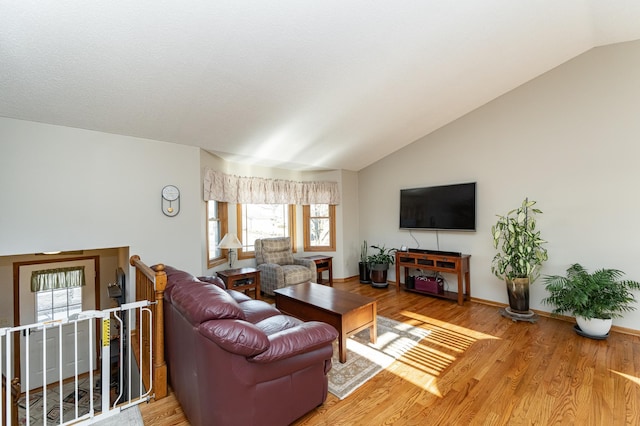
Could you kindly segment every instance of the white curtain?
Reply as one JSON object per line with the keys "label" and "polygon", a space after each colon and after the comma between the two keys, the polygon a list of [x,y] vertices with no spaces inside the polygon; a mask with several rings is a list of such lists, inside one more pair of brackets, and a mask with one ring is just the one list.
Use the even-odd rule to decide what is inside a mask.
{"label": "white curtain", "polygon": [[55,289],[77,287],[85,285],[84,265],[77,267],[72,267],[42,270],[32,272],[31,283],[31,291],[34,292]]}
{"label": "white curtain", "polygon": [[297,205],[324,204],[338,205],[340,201],[340,195],[337,183],[317,181],[301,182],[277,179],[271,179],[252,177],[243,177],[227,174],[209,169],[205,171],[204,182],[204,201],[208,200],[244,204],[293,204]]}

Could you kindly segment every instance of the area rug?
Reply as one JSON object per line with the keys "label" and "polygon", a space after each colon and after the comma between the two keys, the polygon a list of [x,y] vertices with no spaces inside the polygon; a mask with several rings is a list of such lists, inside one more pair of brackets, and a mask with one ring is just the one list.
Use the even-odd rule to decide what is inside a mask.
{"label": "area rug", "polygon": [[[76,418],[75,407],[76,397],[78,402],[78,417],[85,415],[89,412],[91,395],[89,391],[90,387],[89,377],[87,377],[78,381],[77,396],[75,390],[75,382],[70,382],[63,385],[62,394],[62,405],[60,405],[60,391],[58,386],[52,386],[47,391],[47,407],[45,415],[43,395],[42,391],[30,393],[29,414],[29,423],[26,418],[26,397],[24,394],[18,401],[18,420],[20,425],[60,424],[60,409],[63,409],[63,421],[68,422]],[[104,426],[143,425],[142,419],[138,406],[133,406],[101,421],[94,422],[94,424]],[[101,391],[97,388],[93,395],[94,409],[97,415],[101,410]]]}
{"label": "area rug", "polygon": [[[90,402],[89,377],[79,380],[77,396],[75,392],[75,382],[70,382],[63,385],[62,394],[62,406],[60,403],[60,391],[58,386],[52,386],[47,391],[47,407],[45,413],[44,406],[43,393],[40,391],[30,393],[29,398],[29,424],[41,424],[48,423],[59,424],[60,418],[60,410],[62,407],[63,413],[63,421],[68,421],[75,418],[75,402],[77,397],[79,417],[89,412]],[[18,401],[18,415],[20,424],[27,424],[26,413],[26,397],[24,394]],[[100,392],[95,392],[93,396],[94,400],[94,407],[100,408],[101,403],[100,398]]]}
{"label": "area rug", "polygon": [[399,322],[382,316],[377,316],[377,341],[375,345],[370,342],[369,329],[364,330],[347,339],[347,361],[343,364],[338,361],[338,344],[334,341],[334,353],[332,361],[332,368],[328,375],[328,388],[330,392],[340,399],[343,399],[418,344],[420,340],[429,335],[430,331]]}

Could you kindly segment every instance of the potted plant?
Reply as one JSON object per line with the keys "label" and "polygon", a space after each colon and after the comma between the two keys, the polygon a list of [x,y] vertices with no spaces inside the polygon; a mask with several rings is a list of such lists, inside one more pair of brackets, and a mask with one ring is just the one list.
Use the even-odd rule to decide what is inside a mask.
{"label": "potted plant", "polygon": [[389,266],[394,263],[395,259],[394,252],[397,250],[393,248],[387,249],[383,246],[372,245],[371,247],[379,251],[373,255],[369,255],[367,260],[370,270],[371,286],[378,288],[384,288],[388,286],[387,279],[387,273]]}
{"label": "potted plant", "polygon": [[498,215],[498,221],[491,229],[494,247],[500,250],[493,259],[491,269],[497,277],[505,280],[506,284],[509,302],[508,313],[516,316],[534,316],[533,312],[529,310],[529,287],[539,276],[539,269],[543,262],[548,259],[547,250],[542,245],[547,242],[540,237],[540,232],[536,230],[536,221],[534,216],[543,212],[533,207],[536,203],[525,198],[520,207],[510,211],[505,216]]}
{"label": "potted plant", "polygon": [[616,269],[600,269],[590,274],[581,264],[575,263],[568,268],[565,276],[544,276],[546,290],[550,293],[548,297],[543,299],[543,303],[555,306],[553,314],[569,313],[576,317],[578,327],[577,331],[589,337],[606,337],[611,327],[613,318],[621,317],[623,312],[635,310],[633,305],[635,298],[631,290],[640,290],[640,283],[635,281],[621,279],[624,273]]}
{"label": "potted plant", "polygon": [[371,282],[369,277],[368,254],[368,247],[367,242],[365,239],[362,245],[361,249],[359,265],[359,279],[360,283],[364,283],[367,284]]}

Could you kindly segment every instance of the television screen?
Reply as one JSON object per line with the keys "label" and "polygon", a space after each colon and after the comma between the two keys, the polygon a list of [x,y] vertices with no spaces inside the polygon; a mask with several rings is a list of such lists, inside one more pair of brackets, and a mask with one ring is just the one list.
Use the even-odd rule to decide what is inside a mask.
{"label": "television screen", "polygon": [[468,183],[408,189],[401,189],[400,200],[400,228],[411,229],[450,230],[475,231],[476,203],[476,182]]}

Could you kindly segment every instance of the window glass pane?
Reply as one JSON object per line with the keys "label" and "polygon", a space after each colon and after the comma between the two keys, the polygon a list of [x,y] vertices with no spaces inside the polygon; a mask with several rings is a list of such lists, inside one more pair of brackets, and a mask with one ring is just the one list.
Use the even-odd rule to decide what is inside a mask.
{"label": "window glass pane", "polygon": [[82,296],[81,287],[76,287],[72,288],[68,288],[68,305],[77,305],[82,303]]}
{"label": "window glass pane", "polygon": [[69,305],[68,310],[68,315],[70,316],[82,312],[82,308],[81,304],[77,305]]}
{"label": "window glass pane", "polygon": [[310,207],[310,216],[315,217],[328,217],[329,215],[329,205],[327,204],[311,204]]}
{"label": "window glass pane", "polygon": [[208,226],[208,246],[209,260],[218,258],[222,256],[221,250],[217,246],[221,238],[221,222],[219,219],[219,206],[217,201],[208,201],[207,204],[208,218],[207,222]]}
{"label": "window glass pane", "polygon": [[288,205],[278,204],[246,204],[242,206],[242,222],[243,228],[242,237],[243,251],[254,251],[254,244],[256,239],[275,237],[289,236],[289,230]]}
{"label": "window glass pane", "polygon": [[329,219],[319,219],[310,219],[310,242],[312,246],[330,246],[330,223]]}
{"label": "window glass pane", "polygon": [[67,302],[67,289],[65,288],[63,289],[59,289],[51,290],[53,295],[53,306],[54,310],[59,307],[65,307],[66,310]]}
{"label": "window glass pane", "polygon": [[51,310],[53,306],[53,300],[52,295],[50,291],[45,291],[41,292],[36,292],[36,304],[37,310]]}
{"label": "window glass pane", "polygon": [[82,312],[82,287],[73,287],[69,288],[46,290],[36,293],[36,322],[66,319],[70,315]]}
{"label": "window glass pane", "polygon": [[36,322],[40,322],[49,321],[53,320],[53,315],[52,310],[46,310],[48,311],[37,312],[37,317]]}
{"label": "window glass pane", "polygon": [[66,318],[67,316],[67,306],[62,307],[54,308],[53,313],[53,319],[56,320],[61,320]]}

